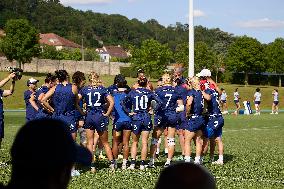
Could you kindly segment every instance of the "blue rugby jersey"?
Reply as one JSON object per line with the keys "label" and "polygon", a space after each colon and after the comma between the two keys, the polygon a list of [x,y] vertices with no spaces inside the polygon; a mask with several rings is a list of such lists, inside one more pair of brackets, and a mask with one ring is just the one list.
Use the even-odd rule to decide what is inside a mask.
{"label": "blue rugby jersey", "polygon": [[139,88],[135,89],[132,89],[124,100],[122,106],[123,104],[124,111],[128,112],[129,114],[129,109],[128,111],[125,105],[128,100],[131,105],[132,108],[133,106],[133,112],[136,113],[148,113],[149,109],[151,105],[151,101],[154,100],[157,102],[157,106],[156,109],[159,109],[161,105],[161,101],[158,96],[154,94],[151,90],[144,88]]}
{"label": "blue rugby jersey", "polygon": [[55,91],[53,95],[52,101],[54,106],[55,113],[58,114],[63,114],[75,110],[75,96],[72,90],[72,84],[69,83],[65,86],[61,83],[56,86]]}
{"label": "blue rugby jersey", "polygon": [[35,94],[37,104],[40,109],[42,109],[42,107],[41,103],[38,99],[41,94],[46,94],[49,90],[50,89],[46,86],[40,86],[42,87],[38,88]]}
{"label": "blue rugby jersey", "polygon": [[109,94],[107,89],[106,88],[101,86],[97,87],[90,86],[86,86],[81,89],[80,93],[82,97],[85,101],[87,105],[87,109],[89,110],[93,110],[98,111],[96,110],[103,111],[104,109],[104,105],[106,102],[106,97],[111,94]]}
{"label": "blue rugby jersey", "polygon": [[[36,114],[37,114],[37,110],[35,109],[34,108],[29,101],[31,97],[32,94],[35,95],[32,91],[28,90],[27,89],[24,93],[24,99],[26,107],[26,117],[27,119],[31,119],[35,118]],[[38,100],[34,101],[37,102],[37,101]]]}
{"label": "blue rugby jersey", "polygon": [[182,99],[181,95],[180,94],[175,87],[171,86],[163,86],[161,87],[160,87],[155,90],[155,94],[161,99],[161,105],[160,110],[165,111],[175,111],[175,110],[177,106],[177,100]]}
{"label": "blue rugby jersey", "polygon": [[211,95],[211,100],[206,103],[208,103],[207,110],[208,108],[208,113],[212,115],[213,114],[217,114],[217,115],[221,114],[221,112],[219,104],[219,96],[218,92],[212,89],[206,89],[205,92],[206,93]]}
{"label": "blue rugby jersey", "polygon": [[204,105],[204,99],[201,91],[199,90],[192,89],[188,92],[187,96],[189,97],[192,96],[193,98],[193,100],[191,106],[190,113],[194,115],[201,115],[203,111]]}

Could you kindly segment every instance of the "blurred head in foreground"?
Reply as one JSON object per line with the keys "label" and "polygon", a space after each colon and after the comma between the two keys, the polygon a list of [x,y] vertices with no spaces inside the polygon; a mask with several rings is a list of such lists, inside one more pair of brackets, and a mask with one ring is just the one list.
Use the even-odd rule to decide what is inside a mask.
{"label": "blurred head in foreground", "polygon": [[203,167],[202,166],[190,163],[186,163],[182,162],[184,163],[177,163],[170,166],[166,168],[162,171],[156,184],[155,189],[170,189],[174,188],[183,189],[215,189],[216,187],[215,180],[213,176],[208,170]]}
{"label": "blurred head in foreground", "polygon": [[91,164],[92,157],[88,150],[76,144],[73,139],[67,125],[63,121],[48,119],[39,119],[27,123],[21,128],[17,134],[11,149],[12,165],[12,173],[10,182],[7,188],[42,188],[47,189],[51,188],[56,189],[63,189],[67,188],[70,178],[72,168],[75,162],[87,165]]}

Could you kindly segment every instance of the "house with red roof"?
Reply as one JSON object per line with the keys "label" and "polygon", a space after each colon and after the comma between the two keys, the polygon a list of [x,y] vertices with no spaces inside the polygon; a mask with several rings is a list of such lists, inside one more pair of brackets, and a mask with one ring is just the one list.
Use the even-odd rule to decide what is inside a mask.
{"label": "house with red roof", "polygon": [[110,62],[111,58],[115,58],[124,59],[129,57],[130,55],[119,45],[117,46],[104,46],[101,48],[97,48],[96,50],[100,56],[101,60],[101,61],[106,62]]}
{"label": "house with red roof", "polygon": [[55,50],[70,49],[81,48],[81,46],[73,42],[58,35],[53,33],[47,33],[45,34],[40,34],[40,38],[39,43],[42,45],[46,45],[53,46],[57,49]]}

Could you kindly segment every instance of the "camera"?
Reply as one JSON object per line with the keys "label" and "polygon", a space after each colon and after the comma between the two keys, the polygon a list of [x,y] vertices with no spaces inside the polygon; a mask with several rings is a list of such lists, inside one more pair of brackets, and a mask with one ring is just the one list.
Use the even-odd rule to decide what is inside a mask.
{"label": "camera", "polygon": [[23,70],[20,68],[9,67],[5,67],[5,69],[11,73],[15,73],[16,77],[15,75],[15,80],[20,80],[22,77]]}

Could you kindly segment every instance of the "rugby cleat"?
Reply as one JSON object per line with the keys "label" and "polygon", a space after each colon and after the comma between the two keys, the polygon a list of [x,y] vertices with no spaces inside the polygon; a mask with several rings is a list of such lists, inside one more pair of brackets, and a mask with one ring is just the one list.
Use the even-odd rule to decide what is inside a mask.
{"label": "rugby cleat", "polygon": [[73,169],[71,172],[71,177],[78,176],[80,176],[80,172],[77,170]]}
{"label": "rugby cleat", "polygon": [[223,165],[223,161],[219,159],[216,161],[212,162],[212,164],[221,165]]}
{"label": "rugby cleat", "polygon": [[122,164],[122,168],[121,166],[122,170],[126,170],[127,169],[127,165],[126,164]]}
{"label": "rugby cleat", "polygon": [[168,162],[167,161],[164,165],[164,168],[169,167],[171,164]]}
{"label": "rugby cleat", "polygon": [[140,165],[140,170],[145,170],[146,166],[145,168],[145,165]]}
{"label": "rugby cleat", "polygon": [[132,164],[126,169],[130,170],[134,170],[135,168],[135,164]]}

